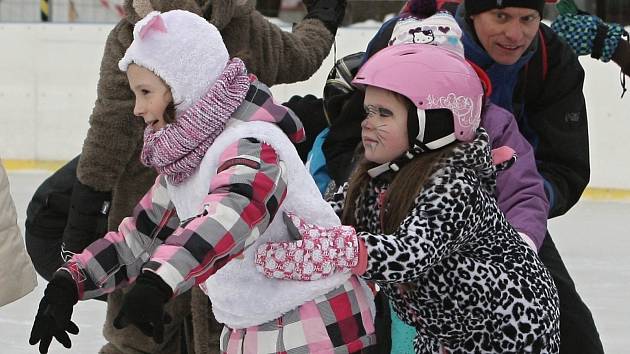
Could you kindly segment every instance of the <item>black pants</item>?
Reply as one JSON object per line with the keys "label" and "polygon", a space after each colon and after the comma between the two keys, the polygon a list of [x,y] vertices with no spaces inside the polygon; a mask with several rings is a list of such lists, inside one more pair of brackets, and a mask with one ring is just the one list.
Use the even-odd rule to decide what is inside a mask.
{"label": "black pants", "polygon": [[76,175],[79,156],[77,156],[45,180],[37,189],[27,207],[27,216],[25,224],[25,241],[27,251],[38,274],[50,282],[53,273],[63,264],[61,254],[62,237],[66,225],[72,190]]}
{"label": "black pants", "polygon": [[544,264],[551,274],[555,283],[559,293],[560,305],[561,354],[597,354],[604,353],[603,347],[591,313],[586,304],[582,301],[554,243],[550,235],[548,233],[539,251],[539,256]]}
{"label": "black pants", "polygon": [[[54,272],[63,264],[61,253],[63,232],[66,225],[72,190],[74,184],[79,157],[77,156],[44,181],[35,192],[27,208],[27,216],[25,226],[25,242],[27,251],[38,274],[46,280],[50,281]],[[101,295],[97,300],[105,300],[107,295]],[[101,233],[103,234],[107,231],[104,227]],[[103,227],[107,224],[102,221]]]}

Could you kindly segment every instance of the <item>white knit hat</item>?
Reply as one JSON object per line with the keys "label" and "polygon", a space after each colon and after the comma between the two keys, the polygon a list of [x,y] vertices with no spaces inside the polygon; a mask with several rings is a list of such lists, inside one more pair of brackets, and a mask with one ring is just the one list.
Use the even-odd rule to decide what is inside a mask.
{"label": "white knit hat", "polygon": [[229,60],[229,55],[218,29],[198,15],[182,10],[173,10],[163,13],[153,11],[135,25],[133,33],[134,40],[119,63],[120,70],[127,71],[128,66],[134,63],[152,71],[170,86],[176,109],[178,113],[186,110],[206,94],[224,70]]}
{"label": "white knit hat", "polygon": [[462,34],[461,29],[453,17],[449,13],[443,12],[439,12],[431,16],[423,19],[421,19],[411,16],[398,20],[394,28],[388,45],[409,44],[415,43],[418,44],[428,44],[440,46],[453,51],[463,57],[464,55],[464,48],[461,40]]}

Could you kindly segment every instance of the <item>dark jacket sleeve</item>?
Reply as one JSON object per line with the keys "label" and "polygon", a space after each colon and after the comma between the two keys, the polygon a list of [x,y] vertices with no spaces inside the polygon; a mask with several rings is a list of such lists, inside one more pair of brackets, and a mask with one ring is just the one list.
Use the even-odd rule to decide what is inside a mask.
{"label": "dark jacket sleeve", "polygon": [[364,97],[364,92],[360,90],[356,90],[348,95],[350,95],[337,118],[332,120],[329,134],[323,145],[323,152],[326,159],[326,166],[331,177],[337,185],[341,185],[346,182],[352,170],[355,151],[358,145],[361,141],[361,122],[364,117],[363,103]]}
{"label": "dark jacket sleeve", "polygon": [[526,95],[525,110],[525,119],[519,119],[519,125],[534,147],[538,170],[544,179],[545,190],[550,204],[549,218],[563,215],[578,201],[589,181],[590,175],[588,130],[585,100],[583,93],[584,71],[570,47],[546,26],[541,23],[541,28],[546,41],[548,70],[545,78],[529,77],[527,85],[531,87],[538,86],[537,94]]}
{"label": "dark jacket sleeve", "polygon": [[[276,25],[270,22],[257,11],[252,11],[249,15],[234,18],[221,32],[229,52],[234,56],[238,56],[244,60],[249,71],[255,74],[258,79],[269,86],[285,83],[292,83],[306,80],[312,76],[319,68],[330,51],[333,41],[333,36],[320,20],[314,19],[303,20],[293,27],[291,32],[285,31]],[[246,33],[242,33],[245,28],[250,30]]]}

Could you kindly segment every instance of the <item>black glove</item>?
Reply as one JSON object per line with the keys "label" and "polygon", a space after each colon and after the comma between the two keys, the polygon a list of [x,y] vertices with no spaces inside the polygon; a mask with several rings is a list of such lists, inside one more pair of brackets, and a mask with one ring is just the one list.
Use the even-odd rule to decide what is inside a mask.
{"label": "black glove", "polygon": [[57,271],[53,276],[52,280],[48,284],[44,292],[44,296],[40,302],[38,311],[30,335],[29,342],[32,346],[39,342],[39,352],[43,354],[47,353],[53,337],[66,348],[71,348],[71,341],[67,333],[78,334],[79,328],[71,321],[71,317],[73,310],[73,306],[78,302],[78,297],[76,285],[74,281],[66,271]]}
{"label": "black glove", "polygon": [[117,329],[122,329],[131,323],[140,329],[144,335],[152,337],[156,343],[162,343],[164,334],[164,325],[171,322],[171,318],[164,310],[164,305],[172,297],[172,290],[159,276],[151,272],[143,272],[137,279],[135,284],[124,297],[121,309],[114,321],[113,326]]}
{"label": "black glove", "polygon": [[[111,192],[99,192],[88,186],[83,184],[77,179],[74,184],[71,198],[67,224],[63,234],[63,248],[64,254],[67,252],[76,253],[80,253],[89,245],[104,234],[107,230],[107,216],[111,200]],[[68,260],[64,256],[64,261]]]}
{"label": "black glove", "polygon": [[309,0],[304,2],[307,9],[307,13],[303,19],[317,19],[323,22],[324,26],[334,35],[336,34],[338,26],[341,24],[345,15],[346,4],[346,0]]}

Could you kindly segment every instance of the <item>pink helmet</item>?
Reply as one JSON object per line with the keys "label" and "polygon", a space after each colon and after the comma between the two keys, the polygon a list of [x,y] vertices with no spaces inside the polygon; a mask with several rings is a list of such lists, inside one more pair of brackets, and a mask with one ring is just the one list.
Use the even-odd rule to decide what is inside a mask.
{"label": "pink helmet", "polygon": [[[432,150],[445,146],[456,140],[469,141],[473,139],[479,126],[484,92],[480,79],[475,71],[460,53],[445,48],[432,45],[403,44],[384,48],[369,59],[361,68],[352,83],[359,86],[374,86],[398,93],[408,98],[417,108],[419,131],[416,140]],[[423,139],[425,132],[431,131],[430,123],[437,120],[427,119],[430,110],[450,111],[447,117],[452,116],[454,132],[429,142]],[[440,114],[442,121],[445,114]]]}

